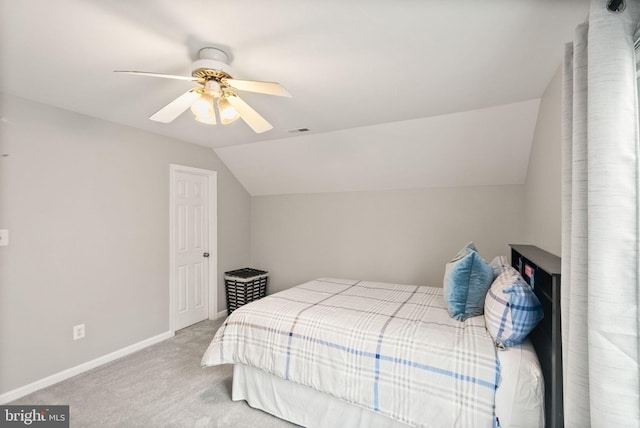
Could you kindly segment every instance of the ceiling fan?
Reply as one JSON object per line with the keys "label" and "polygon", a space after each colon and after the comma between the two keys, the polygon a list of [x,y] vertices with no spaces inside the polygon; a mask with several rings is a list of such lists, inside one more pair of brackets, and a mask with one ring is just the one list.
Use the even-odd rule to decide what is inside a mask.
{"label": "ceiling fan", "polygon": [[237,95],[235,91],[243,91],[287,97],[291,97],[290,93],[278,83],[235,79],[231,77],[231,70],[228,64],[229,57],[226,52],[214,47],[205,47],[198,51],[199,59],[192,63],[192,77],[149,72],[133,71],[116,71],[114,72],[171,79],[194,81],[202,86],[193,88],[186,92],[152,115],[150,119],[159,122],[168,123],[174,120],[190,107],[197,121],[209,124],[216,124],[216,105],[221,124],[231,123],[240,118],[258,134],[273,129],[272,125]]}

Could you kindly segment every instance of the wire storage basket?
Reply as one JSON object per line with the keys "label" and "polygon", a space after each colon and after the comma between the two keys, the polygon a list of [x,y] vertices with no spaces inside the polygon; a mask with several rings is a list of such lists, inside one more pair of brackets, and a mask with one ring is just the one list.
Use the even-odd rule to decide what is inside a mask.
{"label": "wire storage basket", "polygon": [[235,310],[241,306],[252,301],[265,297],[267,292],[268,278],[268,272],[261,270],[250,268],[239,269],[225,272],[225,291],[227,306],[227,314],[229,315]]}

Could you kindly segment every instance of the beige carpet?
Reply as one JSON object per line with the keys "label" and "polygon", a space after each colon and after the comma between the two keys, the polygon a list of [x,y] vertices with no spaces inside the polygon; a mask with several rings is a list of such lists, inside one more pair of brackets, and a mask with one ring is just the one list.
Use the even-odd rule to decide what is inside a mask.
{"label": "beige carpet", "polygon": [[245,401],[231,402],[232,365],[200,368],[201,357],[222,320],[201,322],[178,332],[173,338],[26,396],[9,404],[70,405],[70,427],[231,427],[264,428],[294,427],[294,425],[248,406]]}

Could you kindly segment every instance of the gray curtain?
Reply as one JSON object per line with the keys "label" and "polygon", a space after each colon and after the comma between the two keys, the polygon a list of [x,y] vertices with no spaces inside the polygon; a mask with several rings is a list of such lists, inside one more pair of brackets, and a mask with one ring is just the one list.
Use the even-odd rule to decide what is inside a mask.
{"label": "gray curtain", "polygon": [[606,9],[607,0],[592,0],[588,21],[576,29],[574,43],[567,45],[564,65],[563,134],[562,297],[562,320],[565,426],[570,427],[640,427],[640,342],[639,338],[640,268],[638,107],[634,47],[640,8],[639,0],[626,0],[626,10],[615,15]]}

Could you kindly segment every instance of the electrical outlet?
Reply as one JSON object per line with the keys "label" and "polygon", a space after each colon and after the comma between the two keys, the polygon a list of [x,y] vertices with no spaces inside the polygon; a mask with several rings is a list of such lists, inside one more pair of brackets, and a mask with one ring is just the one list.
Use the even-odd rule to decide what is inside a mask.
{"label": "electrical outlet", "polygon": [[73,327],[73,340],[77,340],[82,339],[85,337],[85,324],[80,324]]}

